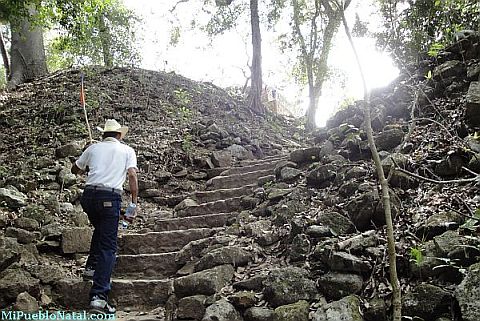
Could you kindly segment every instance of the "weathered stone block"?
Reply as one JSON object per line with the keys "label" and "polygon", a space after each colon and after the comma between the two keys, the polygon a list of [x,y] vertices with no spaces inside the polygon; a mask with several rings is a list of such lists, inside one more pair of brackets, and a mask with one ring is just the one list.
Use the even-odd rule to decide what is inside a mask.
{"label": "weathered stone block", "polygon": [[186,276],[178,278],[174,280],[174,288],[175,294],[179,297],[183,297],[198,294],[211,295],[217,292],[229,282],[230,282],[234,274],[234,268],[230,265],[223,265],[210,269],[199,272]]}
{"label": "weathered stone block", "polygon": [[62,237],[62,245],[61,243],[63,253],[67,254],[72,253],[85,253],[89,252],[91,239],[93,232],[91,228],[87,227],[74,227],[76,228],[71,228],[63,230]]}
{"label": "weathered stone block", "polygon": [[476,82],[471,82],[466,96],[466,108],[465,117],[467,122],[474,126],[480,126],[480,82],[478,81]]}

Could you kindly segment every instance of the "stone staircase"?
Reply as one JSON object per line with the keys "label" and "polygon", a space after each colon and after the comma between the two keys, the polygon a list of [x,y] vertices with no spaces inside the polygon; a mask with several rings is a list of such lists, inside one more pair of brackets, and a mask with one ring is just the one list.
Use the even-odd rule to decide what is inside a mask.
{"label": "stone staircase", "polygon": [[[242,161],[234,167],[224,169],[219,175],[212,178],[207,182],[205,191],[196,191],[188,197],[196,202],[190,201],[188,206],[176,210],[174,218],[164,219],[156,221],[153,232],[133,233],[128,232],[119,236],[119,254],[112,282],[112,288],[111,299],[122,309],[127,308],[135,310],[140,310],[157,307],[165,304],[170,296],[174,291],[174,280],[178,278],[178,271],[186,261],[179,258],[179,251],[191,242],[212,237],[226,226],[234,223],[240,211],[251,208],[251,204],[244,201],[244,197],[252,195],[254,189],[266,178],[274,174],[274,167],[286,158],[282,156],[277,156],[260,160],[248,161]],[[66,307],[77,308],[85,308],[88,304],[88,294],[91,284],[78,279],[65,279],[58,283],[56,292],[62,294],[58,301]]]}

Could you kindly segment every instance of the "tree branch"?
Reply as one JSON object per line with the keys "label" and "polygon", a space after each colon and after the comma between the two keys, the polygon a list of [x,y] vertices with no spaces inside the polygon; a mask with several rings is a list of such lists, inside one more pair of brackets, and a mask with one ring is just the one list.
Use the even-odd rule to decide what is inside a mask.
{"label": "tree branch", "polygon": [[437,184],[456,184],[469,183],[480,180],[480,176],[477,176],[473,178],[466,179],[448,180],[444,181],[436,180],[421,176],[396,166],[394,170],[398,171],[418,179]]}
{"label": "tree branch", "polygon": [[176,9],[179,4],[188,2],[191,0],[178,0],[176,4],[174,4],[174,5],[170,10],[171,13],[173,13]]}

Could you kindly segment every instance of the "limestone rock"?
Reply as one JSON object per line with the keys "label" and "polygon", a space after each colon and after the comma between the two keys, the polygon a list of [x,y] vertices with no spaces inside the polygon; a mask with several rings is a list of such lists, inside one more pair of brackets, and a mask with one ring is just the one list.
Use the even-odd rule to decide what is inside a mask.
{"label": "limestone rock", "polygon": [[267,301],[274,307],[276,307],[296,302],[300,300],[312,300],[315,296],[317,292],[315,284],[313,281],[307,278],[308,272],[304,269],[293,267],[286,267],[272,270],[267,278],[264,282],[265,287],[264,294]]}
{"label": "limestone rock", "polygon": [[325,165],[321,165],[317,167],[311,171],[307,173],[307,184],[311,186],[322,188],[328,186],[330,182],[334,180],[336,176],[336,167],[330,164]]}
{"label": "limestone rock", "polygon": [[211,268],[219,265],[230,264],[234,266],[244,266],[252,259],[252,255],[247,251],[239,247],[235,246],[229,246],[216,249],[210,252],[205,255],[196,263],[194,268],[196,272]]}
{"label": "limestone rock", "polygon": [[190,198],[187,198],[185,199],[177,205],[175,206],[174,210],[176,211],[180,211],[190,207],[198,206],[197,202],[194,200]]}
{"label": "limestone rock", "polygon": [[22,292],[17,296],[15,306],[15,310],[24,312],[29,313],[33,313],[39,310],[39,306],[38,303],[35,298],[31,296],[28,292]]}
{"label": "limestone rock", "polygon": [[234,157],[238,160],[254,159],[252,152],[248,150],[244,147],[240,145],[234,144],[230,146],[227,149],[231,154]]}
{"label": "limestone rock", "polygon": [[58,174],[57,178],[57,182],[62,186],[67,187],[69,187],[77,183],[77,176],[69,171],[71,170],[63,167]]}
{"label": "limestone rock", "polygon": [[280,240],[281,236],[276,232],[276,229],[272,228],[272,222],[269,220],[258,220],[258,221],[247,224],[243,226],[244,231],[245,229],[246,234],[254,238],[257,243],[262,246],[267,246],[272,244]]}
{"label": "limestone rock", "polygon": [[319,277],[318,282],[319,287],[322,293],[329,298],[334,299],[339,299],[348,295],[353,294],[360,292],[363,286],[363,278],[359,275],[355,274],[351,274],[332,272],[328,272],[328,273]]}
{"label": "limestone rock", "polygon": [[351,272],[359,274],[363,273],[367,273],[372,269],[371,264],[367,261],[361,259],[351,254],[344,252],[334,252],[330,253],[324,257],[324,263],[327,264],[332,271]]}
{"label": "limestone rock", "polygon": [[75,210],[71,212],[70,218],[73,223],[78,227],[84,227],[89,225],[89,222],[88,215],[82,211],[78,210]]}
{"label": "limestone rock", "polygon": [[348,179],[357,178],[361,178],[365,177],[368,173],[368,171],[363,167],[359,166],[355,166],[347,171],[345,175],[345,178]]}
{"label": "limestone rock", "polygon": [[0,272],[7,268],[12,264],[19,261],[21,256],[22,250],[21,246],[15,238],[1,236],[0,239]]}
{"label": "limestone rock", "polygon": [[462,62],[461,62],[457,60],[450,60],[436,67],[435,68],[433,72],[433,76],[435,80],[439,81],[446,78],[460,76],[464,76],[466,72],[466,70]]}
{"label": "limestone rock", "polygon": [[31,275],[40,280],[42,284],[53,284],[57,281],[61,279],[65,276],[67,272],[59,266],[55,265],[47,265],[44,264],[40,265],[31,265],[25,268]]}
{"label": "limestone rock", "polygon": [[398,146],[402,141],[405,134],[400,128],[393,128],[385,130],[383,132],[375,136],[375,142],[377,147],[379,151],[387,150],[387,151],[392,149]]}
{"label": "limestone rock", "polygon": [[279,188],[270,188],[267,193],[267,197],[269,200],[276,201],[281,199],[292,192],[293,190],[294,189],[290,189],[286,188],[287,189]]}
{"label": "limestone rock", "polygon": [[329,227],[321,225],[310,225],[305,232],[309,237],[314,238],[319,238],[332,236],[332,233]]}
{"label": "limestone rock", "polygon": [[91,282],[78,282],[78,280],[73,278],[64,278],[54,283],[53,289],[56,296],[53,297],[54,301],[64,306],[75,307],[88,307],[88,303],[89,293],[91,286]]}
{"label": "limestone rock", "polygon": [[464,222],[465,218],[461,215],[456,212],[452,211],[444,211],[446,212],[435,213],[430,216],[426,221],[421,224],[416,233],[419,238],[424,239],[430,239],[435,236],[439,235],[449,230],[454,230],[458,228]]}
{"label": "limestone rock", "polygon": [[210,269],[199,272],[186,276],[174,279],[174,284],[175,294],[180,297],[182,297],[197,294],[211,295],[217,292],[229,282],[233,279],[234,269],[231,265],[223,265]]}
{"label": "limestone rock", "polygon": [[257,299],[254,292],[248,291],[240,291],[228,297],[229,301],[237,308],[243,310],[254,306],[257,301]]}
{"label": "limestone rock", "polygon": [[480,125],[480,80],[475,82],[471,82],[466,96],[466,106],[465,117],[467,122],[474,126]]}
{"label": "limestone rock", "polygon": [[445,177],[447,177],[457,175],[461,173],[462,169],[463,166],[466,165],[462,156],[457,154],[451,154],[453,155],[449,155],[444,159],[438,162],[435,167],[435,173],[440,176]]}
{"label": "limestone rock", "polygon": [[459,234],[458,230],[456,231],[448,231],[438,236],[434,237],[435,250],[435,254],[439,257],[447,257],[451,259],[457,259],[457,264],[464,265],[469,265],[476,262],[474,258],[480,255],[480,251],[479,248],[480,242],[477,238]]}
{"label": "limestone rock", "polygon": [[5,232],[5,236],[9,237],[13,237],[17,239],[19,243],[26,244],[32,243],[34,241],[39,238],[40,233],[36,232],[31,232],[20,228],[12,227],[8,227]]}
{"label": "limestone rock", "polygon": [[354,226],[350,220],[346,217],[336,212],[322,212],[318,214],[316,219],[317,223],[321,224],[328,227],[338,235],[344,234],[348,233],[353,230]]}
{"label": "limestone rock", "polygon": [[214,166],[223,168],[224,167],[229,167],[231,166],[233,161],[231,152],[227,150],[222,150],[224,151],[216,151],[212,152],[211,159],[212,162]]}
{"label": "limestone rock", "polygon": [[191,241],[180,250],[176,255],[175,260],[179,265],[183,265],[193,258],[202,256],[206,252],[213,247],[219,247],[227,244],[231,241],[231,237],[225,236],[219,236],[215,237],[209,237],[197,240]]}
{"label": "limestone rock", "polygon": [[403,297],[402,310],[404,315],[413,317],[415,316],[420,317],[426,320],[433,320],[436,318],[449,311],[451,305],[452,297],[450,293],[436,286],[428,284],[420,284],[414,288]]}
{"label": "limestone rock", "polygon": [[73,227],[75,228],[70,228],[63,230],[62,235],[62,245],[61,243],[63,253],[67,254],[72,253],[89,253],[91,239],[93,232],[91,228],[87,227]]}
{"label": "limestone rock", "polygon": [[455,297],[459,304],[461,311],[462,317],[464,321],[476,321],[480,320],[480,289],[478,285],[480,284],[480,263],[477,263],[470,266],[468,270],[467,274],[463,280],[457,288],[455,292]]}
{"label": "limestone rock", "polygon": [[309,239],[308,238],[305,234],[298,234],[292,239],[289,250],[289,256],[292,262],[300,261],[301,260],[305,260],[306,256],[310,253],[311,248],[311,244]]}
{"label": "limestone rock", "polygon": [[309,311],[309,305],[307,301],[302,300],[295,303],[290,304],[277,307],[274,312],[275,320],[282,321],[308,321]]}
{"label": "limestone rock", "polygon": [[313,314],[312,321],[336,321],[340,320],[345,321],[362,321],[364,320],[360,311],[361,311],[360,301],[358,297],[354,295],[350,295],[338,301],[335,301],[321,307]]}
{"label": "limestone rock", "polygon": [[233,284],[234,288],[244,290],[249,290],[258,292],[262,290],[263,286],[263,283],[266,278],[266,276],[262,275],[256,275],[247,279],[237,282]]}
{"label": "limestone rock", "polygon": [[180,319],[190,319],[199,320],[204,316],[205,312],[205,302],[207,297],[203,295],[197,295],[193,296],[185,297],[178,301],[177,317]]}
{"label": "limestone rock", "polygon": [[17,209],[27,205],[27,196],[13,188],[0,188],[0,203],[4,202],[7,206],[8,207],[12,209]]}
{"label": "limestone rock", "polygon": [[82,151],[82,147],[80,143],[81,142],[73,142],[67,144],[60,147],[55,150],[55,153],[58,158],[63,158],[71,156],[77,156],[81,155]]}
{"label": "limestone rock", "polygon": [[203,316],[202,321],[243,321],[243,319],[238,311],[236,311],[232,304],[231,304],[224,299],[222,299],[207,307],[204,317]]}
{"label": "limestone rock", "polygon": [[321,151],[321,147],[311,147],[309,148],[304,149],[300,149],[293,151],[290,155],[290,160],[295,163],[300,164],[307,163],[311,163],[319,160]]}
{"label": "limestone rock", "polygon": [[280,172],[280,180],[287,182],[293,182],[298,179],[303,172],[300,170],[290,167],[283,167]]}
{"label": "limestone rock", "polygon": [[364,310],[364,314],[365,318],[366,319],[370,321],[383,321],[387,319],[387,307],[384,299],[377,297],[375,297],[369,301]]}
{"label": "limestone rock", "polygon": [[139,191],[143,191],[149,189],[153,189],[158,188],[158,183],[155,181],[142,178],[141,178],[139,179],[138,180],[138,187]]}
{"label": "limestone rock", "polygon": [[39,224],[36,220],[29,218],[24,217],[20,217],[16,219],[15,218],[14,225],[15,227],[24,229],[25,230],[30,231],[34,231],[38,230],[40,225]]}
{"label": "limestone rock", "polygon": [[63,225],[59,223],[55,222],[55,223],[48,224],[44,226],[40,230],[43,237],[44,238],[48,240],[60,240],[62,235],[63,230],[65,229]]}
{"label": "limestone rock", "polygon": [[470,135],[466,137],[465,136],[464,141],[472,151],[476,153],[480,153],[480,140],[473,137],[473,136]]}
{"label": "limestone rock", "polygon": [[8,304],[16,300],[18,295],[23,292],[27,292],[35,296],[39,295],[39,280],[34,278],[27,272],[21,269],[8,269],[0,274],[0,307],[4,307]]}
{"label": "limestone rock", "polygon": [[[360,186],[359,188],[362,192],[361,194],[355,197],[347,203],[347,211],[352,222],[358,230],[363,231],[369,229],[372,225],[372,221],[377,226],[385,224],[385,217],[381,198],[379,196],[378,192],[375,187],[369,184],[365,184],[365,187]],[[393,218],[399,212],[400,206],[400,200],[393,190],[389,189],[390,196],[391,208]]]}
{"label": "limestone rock", "polygon": [[273,311],[267,308],[259,307],[253,307],[251,308],[246,310],[244,315],[245,321],[276,321],[274,318],[275,316]]}

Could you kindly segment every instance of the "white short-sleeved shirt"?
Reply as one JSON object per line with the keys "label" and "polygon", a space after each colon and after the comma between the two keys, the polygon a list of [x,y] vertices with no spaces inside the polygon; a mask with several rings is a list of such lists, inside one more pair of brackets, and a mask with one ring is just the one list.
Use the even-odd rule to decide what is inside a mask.
{"label": "white short-sleeved shirt", "polygon": [[100,186],[122,190],[126,177],[127,172],[129,168],[137,168],[137,159],[134,150],[130,147],[121,143],[116,138],[105,138],[102,142],[91,145],[86,149],[76,162],[76,164],[81,170],[85,170],[88,165],[89,171],[87,176],[86,185],[93,185]]}

